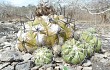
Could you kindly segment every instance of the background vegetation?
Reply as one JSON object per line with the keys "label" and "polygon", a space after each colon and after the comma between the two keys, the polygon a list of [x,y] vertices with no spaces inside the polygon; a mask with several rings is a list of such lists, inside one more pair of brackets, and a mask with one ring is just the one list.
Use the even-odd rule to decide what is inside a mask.
{"label": "background vegetation", "polygon": [[[62,0],[58,0],[58,2],[55,2],[59,4],[56,6],[52,5],[56,8],[57,14],[61,14],[65,16],[66,17],[68,17],[74,19],[78,21],[84,22],[87,21],[85,22],[90,22],[105,23],[109,23],[110,13],[109,9],[110,7],[110,0],[92,0],[89,4],[81,5],[77,4],[78,0],[75,0],[68,3],[68,5],[66,5],[62,6],[60,2]],[[33,20],[35,16],[34,11],[35,13],[36,6],[28,4],[30,5],[26,6],[19,7],[8,4],[2,3],[0,5],[0,21],[24,21]]]}

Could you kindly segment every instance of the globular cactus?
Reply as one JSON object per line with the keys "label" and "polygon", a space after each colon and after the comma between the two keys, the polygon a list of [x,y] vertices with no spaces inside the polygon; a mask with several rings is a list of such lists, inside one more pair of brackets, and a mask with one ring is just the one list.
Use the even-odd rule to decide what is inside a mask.
{"label": "globular cactus", "polygon": [[67,41],[66,41],[64,45],[62,47],[62,56],[65,62],[66,61],[68,63],[74,64],[78,64],[82,62],[83,62],[83,61],[86,57],[87,53],[85,49],[83,49],[83,45],[79,44],[81,43],[76,41],[77,40],[72,39]]}
{"label": "globular cactus", "polygon": [[26,44],[26,48],[28,52],[32,52],[37,49],[38,45],[37,47],[36,37],[36,33],[32,31],[28,31],[26,34],[26,41],[25,39]]}
{"label": "globular cactus", "polygon": [[[71,23],[73,22],[67,22],[67,21],[64,17],[63,15],[56,15],[55,12],[54,8],[51,6],[47,6],[43,4],[40,4],[36,9],[35,13],[36,15],[35,19],[34,21],[30,21],[26,23],[24,23],[24,25],[21,29],[25,31],[21,34],[21,35],[25,34],[30,31],[34,32],[33,34],[35,33],[36,34],[34,38],[26,37],[28,40],[24,41],[26,40],[21,41],[20,47],[22,45],[22,47],[25,48],[25,47],[26,46],[21,44],[23,43],[24,45],[24,42],[27,42],[28,44],[25,45],[28,45],[28,49],[26,50],[29,50],[33,47],[30,47],[34,45],[29,43],[34,42],[32,43],[35,43],[33,44],[40,47],[42,46],[51,47],[55,45],[60,43],[61,44],[73,36],[74,28],[74,24]],[[62,38],[63,41],[62,42],[58,40]],[[18,44],[18,48],[19,47],[19,42],[18,42],[17,46]],[[23,50],[20,48],[19,48],[22,52]],[[18,36],[18,40],[20,37],[21,36]],[[25,39],[25,36],[24,37]]]}
{"label": "globular cactus", "polygon": [[46,36],[46,38],[45,45],[49,47],[51,47],[55,45],[56,43],[57,45],[59,40],[57,35],[55,34],[56,35]]}
{"label": "globular cactus", "polygon": [[63,44],[62,49],[62,56],[65,62],[66,61],[68,63],[74,64],[78,64],[82,62],[86,57],[88,57],[92,56],[95,52],[99,52],[101,49],[101,40],[97,38],[97,37],[93,35],[92,36],[93,37],[88,37],[91,36],[91,35],[92,34],[87,34],[87,35],[85,34],[87,33],[83,34],[84,35],[86,35],[84,36],[80,38],[84,40],[82,41],[83,40],[79,41],[81,40],[78,41],[73,38],[73,39],[68,40]]}
{"label": "globular cactus", "polygon": [[[51,47],[55,45],[60,43],[61,44],[61,42],[59,42],[59,40],[61,37],[63,41],[62,42],[62,43],[69,39],[73,36],[73,31],[74,31],[72,27],[73,27],[72,23],[70,26],[69,24],[71,23],[65,23],[64,18],[62,15],[43,15],[41,16],[37,16],[34,21],[29,22],[25,23],[23,27],[21,27],[23,28],[21,29],[25,31],[20,34],[23,35],[28,33],[29,36],[25,36],[23,37],[28,39],[26,40],[21,41],[21,42],[20,46],[22,43],[25,44],[22,42],[26,42],[26,48],[28,45],[28,49],[26,50],[30,50],[32,48],[31,45],[32,47],[34,43],[35,48],[37,46],[41,47],[42,46]],[[22,45],[23,48],[25,48],[25,45]],[[22,52],[24,49],[23,50],[20,48],[19,48]],[[29,34],[31,30],[31,32],[34,32],[30,34]],[[20,37],[21,36],[18,36],[18,40]],[[19,47],[18,43],[17,46]]]}
{"label": "globular cactus", "polygon": [[94,35],[92,41],[91,39],[89,43],[94,47],[94,51],[97,52],[101,51],[101,48],[102,44],[100,39],[95,36]]}
{"label": "globular cactus", "polygon": [[101,51],[102,45],[102,43],[100,39],[98,39],[97,46],[95,48],[95,52],[97,52]]}
{"label": "globular cactus", "polygon": [[81,34],[80,32],[80,36],[79,40],[85,43],[88,43],[90,47],[91,45],[93,49],[94,47],[94,52],[99,52],[101,49],[102,44],[100,39],[95,35],[96,31],[94,28],[89,28],[91,29],[88,29],[84,31],[83,30]]}
{"label": "globular cactus", "polygon": [[34,56],[35,60],[35,64],[38,65],[42,65],[50,63],[52,61],[53,55],[51,50],[45,47],[44,48],[42,47],[43,48],[39,48],[35,51],[34,55],[36,56]]}
{"label": "globular cactus", "polygon": [[[94,31],[96,30],[92,28],[88,31],[83,32],[82,37],[83,41],[85,41],[85,42],[90,44],[94,49],[94,52],[98,52],[101,51],[101,47],[102,45],[101,41],[98,37],[94,35],[96,31]],[[87,30],[88,30],[88,29],[87,28]]]}
{"label": "globular cactus", "polygon": [[90,32],[86,31],[84,31],[81,33],[80,40],[82,41],[89,42],[93,37],[93,36]]}
{"label": "globular cactus", "polygon": [[94,53],[94,47],[89,43],[84,43],[84,49],[85,49],[87,53],[87,57],[91,57]]}
{"label": "globular cactus", "polygon": [[[74,23],[69,21],[69,22],[63,17],[65,16],[59,15],[55,15],[53,9],[53,7],[48,7],[41,5],[36,10],[36,17],[34,21],[30,21],[24,24],[20,30],[19,31],[17,35],[18,39],[17,40],[17,46],[20,51],[23,51],[33,53],[35,50],[35,63],[36,65],[40,65],[47,64],[51,62],[53,57],[55,57],[59,55],[61,55],[65,62],[72,64],[77,64],[81,63],[86,59],[84,58],[88,57],[92,56],[95,52],[99,52],[101,50],[101,46],[102,44],[100,39],[95,36],[96,30],[94,28],[90,28],[86,30],[80,31],[81,30],[77,31],[76,30]],[[54,50],[52,51],[49,49],[47,48],[50,48]]]}
{"label": "globular cactus", "polygon": [[21,31],[19,31],[17,36],[18,36],[17,46],[20,51],[30,52],[30,53],[34,51],[37,47],[36,37],[36,33],[32,32],[34,31],[28,31],[30,32],[23,33],[22,29]]}

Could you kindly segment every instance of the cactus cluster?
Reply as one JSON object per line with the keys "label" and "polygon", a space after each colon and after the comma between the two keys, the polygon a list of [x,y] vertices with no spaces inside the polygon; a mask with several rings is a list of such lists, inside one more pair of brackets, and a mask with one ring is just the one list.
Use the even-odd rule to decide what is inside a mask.
{"label": "cactus cluster", "polygon": [[[32,22],[28,22],[25,24],[26,25],[22,27],[18,33],[18,45],[17,43],[18,48],[22,51],[32,52],[32,51],[38,47],[36,46],[44,46],[51,47],[55,45],[55,44],[59,44],[59,38],[63,38],[63,42],[70,38],[71,36],[72,38],[73,32],[73,28],[72,28],[73,26],[66,25],[66,23],[62,21],[64,20],[64,19],[62,15],[58,16],[59,15],[54,15],[52,16],[46,16],[36,17],[36,19]],[[32,49],[33,47],[34,49]]]}
{"label": "cactus cluster", "polygon": [[85,59],[86,55],[86,50],[82,48],[85,47],[81,44],[79,43],[81,42],[74,40],[76,39],[72,39],[67,41],[66,41],[64,45],[62,47],[62,56],[63,58],[67,63],[76,64],[80,63]]}
{"label": "cactus cluster", "polygon": [[[95,52],[99,52],[101,49],[101,40],[94,35],[95,31],[95,30],[91,28],[92,29],[86,29],[88,30],[81,31],[77,34],[73,34],[73,29],[72,27],[74,26],[69,26],[65,25],[65,23],[59,20],[63,20],[64,19],[63,16],[59,16],[55,15],[53,17],[49,16],[45,16],[45,20],[43,15],[43,17],[37,17],[34,22],[29,22],[26,24],[25,25],[25,32],[22,27],[21,31],[20,29],[17,35],[18,36],[17,47],[18,47],[20,51],[31,52],[35,51],[34,50],[38,51],[36,53],[35,59],[35,63],[38,65],[42,64],[46,64],[50,62],[51,62],[53,55],[50,51],[50,50],[45,47],[45,48],[36,49],[39,47],[44,46],[51,47],[57,44],[58,44],[62,45],[59,42],[59,38],[61,39],[62,37],[63,41],[63,44],[61,48],[61,50],[62,56],[65,61],[65,62],[73,64],[78,64],[84,61],[86,57],[92,56],[94,53]],[[73,37],[77,37],[77,40],[76,38],[70,39],[72,38],[72,35],[74,35]],[[49,21],[50,19],[51,17],[51,22]]]}
{"label": "cactus cluster", "polygon": [[[50,5],[50,7],[44,6],[41,4],[40,7],[36,8],[36,13],[35,11],[36,17],[34,21],[30,21],[26,23],[25,22],[23,26],[22,26],[18,32],[17,37],[18,37],[17,39],[17,43],[16,45],[19,50],[25,52],[31,53],[35,52],[35,64],[37,65],[41,65],[49,63],[52,61],[52,57],[55,56],[59,55],[61,51],[61,47],[60,44],[61,45],[67,40],[72,37],[73,37],[74,28],[74,24],[73,24],[69,22],[67,23],[65,18],[63,17],[65,16],[60,15],[56,15],[51,12],[55,12],[54,11]],[[53,49],[53,52],[50,50],[51,49]],[[42,46],[45,46],[43,49]],[[52,52],[53,53],[55,54],[53,56]],[[62,39],[62,41],[58,41],[60,40]],[[59,46],[55,46],[55,45],[59,45]],[[50,49],[48,49],[49,47]]]}
{"label": "cactus cluster", "polygon": [[[36,65],[40,65],[47,64],[51,62],[54,55],[55,56],[60,54],[58,53],[61,53],[64,60],[68,63],[74,64],[78,64],[84,61],[87,56],[91,56],[94,52],[99,52],[101,49],[101,40],[97,38],[94,34],[96,32],[95,29],[91,28],[84,31],[76,32],[74,27],[74,23],[70,22],[67,22],[63,16],[61,15],[57,15],[53,14],[52,16],[49,12],[53,10],[50,9],[52,8],[40,6],[36,11],[36,15],[37,15],[34,21],[30,21],[24,24],[20,30],[18,32],[17,37],[17,46],[20,51],[22,51],[32,53],[35,51],[35,63]],[[53,52],[50,50],[51,49],[53,49]],[[52,53],[53,53],[55,54],[53,55]],[[50,49],[48,49],[49,47]],[[42,47],[43,46],[45,47]]]}
{"label": "cactus cluster", "polygon": [[79,40],[75,40],[74,38],[67,41],[62,45],[62,56],[64,60],[68,63],[74,64],[78,64],[84,61],[85,59],[86,58],[92,56],[95,52],[99,52],[101,49],[101,40],[94,35],[94,32],[88,30],[84,30],[86,31],[80,32],[80,36],[78,37],[81,37],[77,39]]}
{"label": "cactus cluster", "polygon": [[[94,35],[96,31],[95,31],[95,29],[92,28],[92,30],[90,31],[88,29],[86,31],[84,31],[81,33],[81,36],[80,36],[80,41],[85,42],[85,43],[88,43],[90,46],[92,46],[94,49],[95,52],[99,52],[101,50],[101,45],[102,45],[101,40],[96,35]],[[92,31],[93,30],[93,31]]]}

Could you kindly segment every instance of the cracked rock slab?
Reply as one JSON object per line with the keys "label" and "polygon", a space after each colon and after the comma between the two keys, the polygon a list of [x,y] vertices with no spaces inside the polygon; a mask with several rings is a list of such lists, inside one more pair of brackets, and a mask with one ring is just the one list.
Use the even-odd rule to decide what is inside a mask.
{"label": "cracked rock slab", "polygon": [[9,65],[11,63],[2,63],[4,64],[0,64],[0,70],[1,70],[5,67]]}
{"label": "cracked rock slab", "polygon": [[1,70],[14,70],[14,67],[10,65],[6,67]]}
{"label": "cracked rock slab", "polygon": [[1,53],[0,56],[0,60],[2,61],[9,62],[18,61],[22,61],[22,59],[21,54],[17,51],[5,51]]}
{"label": "cracked rock slab", "polygon": [[30,70],[33,66],[33,62],[32,61],[28,61],[26,62],[22,62],[18,63],[15,67],[15,70]]}

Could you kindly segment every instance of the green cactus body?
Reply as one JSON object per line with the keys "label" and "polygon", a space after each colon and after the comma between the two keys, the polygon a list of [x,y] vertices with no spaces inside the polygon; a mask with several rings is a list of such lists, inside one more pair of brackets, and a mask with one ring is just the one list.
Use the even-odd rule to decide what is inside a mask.
{"label": "green cactus body", "polygon": [[101,44],[102,46],[101,40],[94,36],[92,40],[91,39],[89,43],[92,44],[90,45],[94,47],[94,51],[97,52],[99,52],[101,49]]}
{"label": "green cactus body", "polygon": [[66,61],[68,63],[75,64],[79,64],[80,63],[85,59],[86,55],[85,52],[86,54],[86,50],[85,50],[81,47],[83,47],[83,45],[79,45],[81,44],[77,41],[73,39],[66,41],[64,45],[62,47],[62,54],[64,61]]}
{"label": "green cactus body", "polygon": [[[36,33],[30,30],[30,31],[27,32],[26,33],[21,33],[21,36],[18,36],[18,41],[19,43],[17,43],[17,46],[20,51],[25,51],[25,52],[29,52],[32,53],[33,51],[37,49],[37,42],[36,42]],[[22,37],[21,36],[22,36]]]}
{"label": "green cactus body", "polygon": [[95,52],[99,52],[101,49],[102,43],[100,39],[98,39],[97,44],[97,46],[95,48]]}
{"label": "green cactus body", "polygon": [[89,42],[93,37],[93,36],[90,32],[84,31],[81,36],[80,40],[85,40],[83,41]]}
{"label": "green cactus body", "polygon": [[35,52],[35,63],[36,65],[40,65],[47,64],[51,62],[53,57],[52,51],[46,48],[46,47],[44,48],[38,48]]}
{"label": "green cactus body", "polygon": [[98,38],[94,36],[93,39],[92,38],[89,42],[89,44],[95,48],[97,45],[98,40],[97,42]]}
{"label": "green cactus body", "polygon": [[95,52],[99,52],[101,49],[101,40],[97,38],[97,37],[92,34],[96,32],[95,31],[94,28],[92,32],[92,28],[89,33],[89,31],[86,31],[82,32],[80,40],[85,41],[83,42],[87,44],[85,44],[86,48],[85,49],[87,50],[88,54],[88,56],[90,56]]}
{"label": "green cactus body", "polygon": [[75,56],[74,57],[71,61],[72,64],[78,64],[82,62],[85,58],[84,55],[85,57],[84,53],[80,52],[76,52]]}
{"label": "green cactus body", "polygon": [[33,53],[32,52],[37,49],[38,45],[37,47],[36,37],[36,33],[35,33],[32,31],[28,31],[26,34],[25,47],[27,50],[27,52]]}
{"label": "green cactus body", "polygon": [[58,36],[55,34],[51,36],[46,36],[46,42],[45,40],[46,45],[51,47],[57,43],[58,43]]}
{"label": "green cactus body", "polygon": [[85,43],[85,48],[87,52],[88,57],[89,56],[92,56],[94,52],[94,48],[91,44],[87,43]]}

